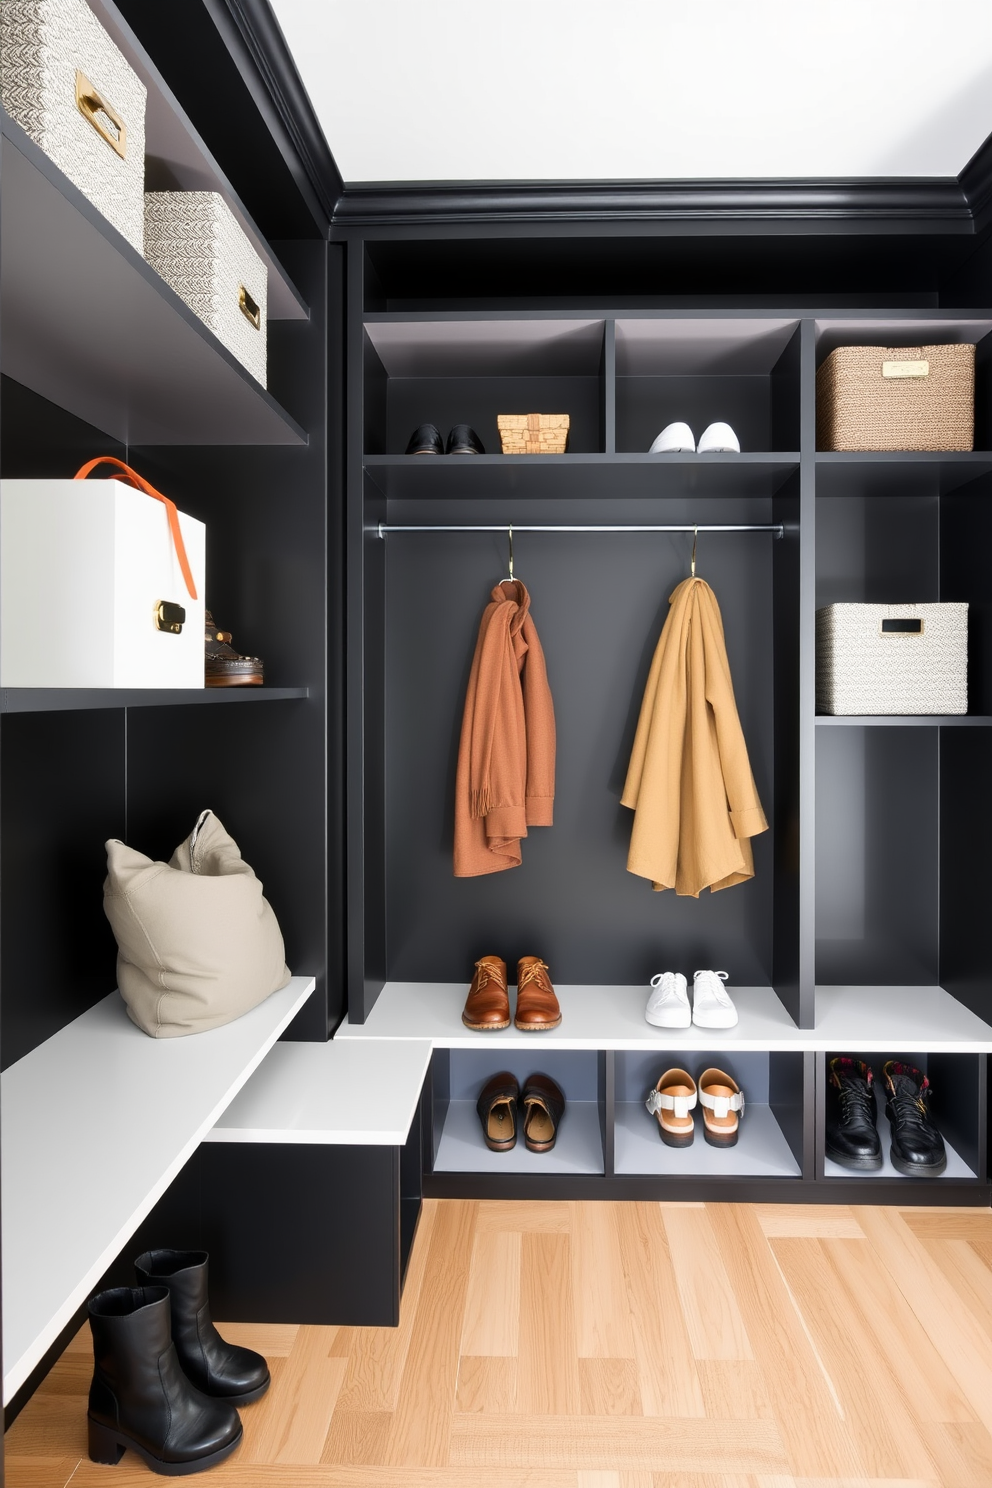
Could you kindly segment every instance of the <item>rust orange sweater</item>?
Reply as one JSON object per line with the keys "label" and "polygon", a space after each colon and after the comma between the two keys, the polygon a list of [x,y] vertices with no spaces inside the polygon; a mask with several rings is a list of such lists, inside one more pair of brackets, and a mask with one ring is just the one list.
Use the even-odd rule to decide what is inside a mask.
{"label": "rust orange sweater", "polygon": [[481,622],[466,695],[456,775],[454,876],[480,876],[521,865],[521,841],[530,826],[552,825],[555,763],[555,721],[544,656],[530,612],[530,597],[522,581],[495,585]]}
{"label": "rust orange sweater", "polygon": [[635,810],[627,867],[630,872],[651,879],[656,890],[674,887],[677,894],[697,897],[705,886],[715,891],[754,877],[750,838],[768,829],[755,786],[735,703],[719,607],[711,589],[702,579],[690,578],[679,584],[670,597],[671,607],[651,664],[621,803]]}

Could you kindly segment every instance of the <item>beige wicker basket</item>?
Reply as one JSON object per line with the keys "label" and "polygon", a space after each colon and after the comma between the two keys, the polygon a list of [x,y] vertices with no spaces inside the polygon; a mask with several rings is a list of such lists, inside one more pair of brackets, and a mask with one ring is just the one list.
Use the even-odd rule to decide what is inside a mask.
{"label": "beige wicker basket", "polygon": [[974,344],[896,348],[864,346],[839,347],[818,368],[816,381],[817,447],[822,450],[853,451],[971,451],[974,437]]}
{"label": "beige wicker basket", "polygon": [[570,415],[536,414],[522,415],[498,415],[497,420],[503,454],[561,454],[565,452],[568,440],[570,424]]}

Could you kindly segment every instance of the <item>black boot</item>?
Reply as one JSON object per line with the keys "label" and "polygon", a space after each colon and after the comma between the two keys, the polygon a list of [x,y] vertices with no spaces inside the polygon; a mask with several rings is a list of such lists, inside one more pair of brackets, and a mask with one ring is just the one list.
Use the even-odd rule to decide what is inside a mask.
{"label": "black boot", "polygon": [[243,1431],[237,1411],[225,1402],[209,1400],[193,1387],[182,1371],[171,1336],[169,1292],[162,1286],[111,1289],[91,1298],[88,1307],[94,1345],[95,1367],[89,1395],[88,1424],[90,1460],[116,1466],[127,1447],[137,1452],[155,1472],[165,1475],[186,1475],[206,1469],[226,1459],[241,1442]]}
{"label": "black boot", "polygon": [[883,1162],[880,1138],[877,1129],[872,1069],[866,1063],[846,1057],[835,1057],[828,1062],[825,1096],[825,1151],[828,1158],[847,1168],[860,1171],[880,1169]]}
{"label": "black boot", "polygon": [[221,1338],[211,1320],[208,1297],[208,1252],[157,1249],[143,1253],[134,1263],[139,1282],[167,1287],[171,1295],[172,1313],[172,1334],[182,1369],[195,1386],[206,1395],[223,1400],[233,1405],[244,1405],[259,1398],[269,1387],[270,1375],[265,1358],[255,1351],[227,1343]]}
{"label": "black boot", "polygon": [[900,1061],[890,1060],[883,1065],[883,1079],[887,1097],[885,1111],[891,1127],[890,1157],[894,1167],[901,1173],[910,1176],[939,1176],[946,1168],[946,1152],[942,1136],[932,1123],[929,1112],[930,1085],[926,1076],[919,1069]]}

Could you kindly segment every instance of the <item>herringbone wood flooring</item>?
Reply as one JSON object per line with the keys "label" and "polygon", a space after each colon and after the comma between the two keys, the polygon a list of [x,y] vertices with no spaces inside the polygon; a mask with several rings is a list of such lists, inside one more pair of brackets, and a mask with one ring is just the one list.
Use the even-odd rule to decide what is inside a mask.
{"label": "herringbone wood flooring", "polygon": [[[470,1202],[425,1204],[397,1330],[232,1324],[223,1331],[267,1353],[274,1383],[264,1400],[244,1409],[245,1445],[210,1478],[248,1488],[743,1488],[986,1488],[992,1485],[992,1220],[990,1211],[784,1206]],[[91,1365],[88,1330],[78,1337],[7,1435],[7,1488],[131,1488],[154,1478],[131,1452],[117,1468],[95,1466],[86,1458],[85,1399]]]}

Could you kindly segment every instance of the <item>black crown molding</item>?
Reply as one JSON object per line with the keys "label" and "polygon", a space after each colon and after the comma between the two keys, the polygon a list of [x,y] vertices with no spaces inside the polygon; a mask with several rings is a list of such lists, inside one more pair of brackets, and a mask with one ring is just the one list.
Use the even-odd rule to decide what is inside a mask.
{"label": "black crown molding", "polygon": [[839,221],[971,224],[971,209],[960,184],[954,179],[835,180],[757,180],[646,182],[432,183],[346,186],[333,214],[335,228],[453,223],[548,223],[552,222],[639,223],[658,221]]}
{"label": "black crown molding", "polygon": [[[345,187],[275,15],[267,0],[203,0],[248,82],[260,82],[298,160],[297,178],[302,176],[324,219],[321,225],[326,232]],[[245,76],[253,69],[257,79]],[[258,87],[251,90],[258,97]]]}
{"label": "black crown molding", "polygon": [[[865,178],[642,182],[444,182],[344,184],[268,0],[203,0],[219,26],[222,13],[232,24],[294,149],[312,195],[321,206],[332,233],[372,227],[430,226],[445,224],[657,224],[685,222],[849,224],[854,230],[901,223],[908,230],[978,232],[992,222],[992,136],[982,145],[957,178]],[[222,27],[231,46],[230,25]]]}

